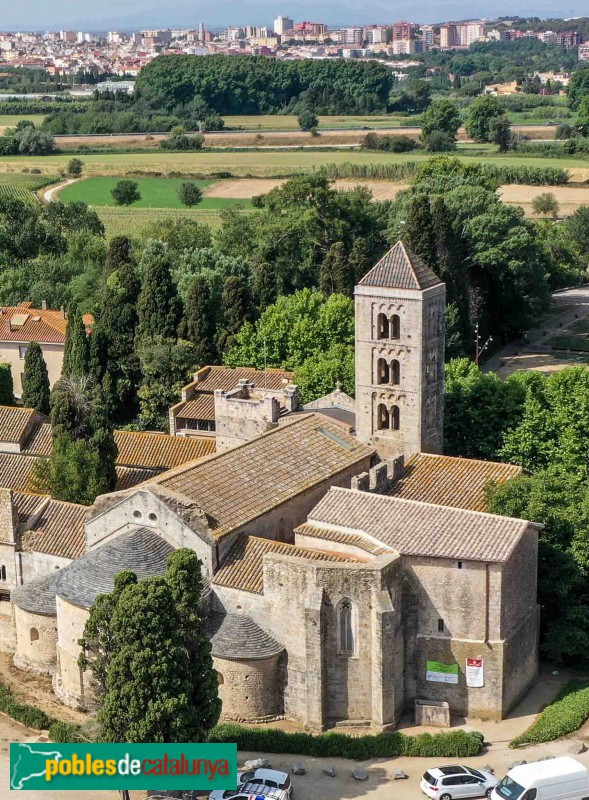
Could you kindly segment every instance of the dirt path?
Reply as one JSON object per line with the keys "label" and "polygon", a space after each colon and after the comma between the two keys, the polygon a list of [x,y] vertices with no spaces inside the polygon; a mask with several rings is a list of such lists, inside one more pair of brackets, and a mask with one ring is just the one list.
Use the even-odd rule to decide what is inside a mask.
{"label": "dirt path", "polygon": [[589,205],[589,187],[553,186],[535,186],[511,184],[501,187],[500,191],[501,199],[507,203],[520,205],[525,209],[526,213],[533,214],[532,201],[540,194],[549,193],[555,196],[560,206],[560,216],[567,216],[573,214],[581,205]]}
{"label": "dirt path", "polygon": [[55,195],[62,189],[74,183],[78,179],[71,178],[57,185],[51,187],[42,193],[42,197],[45,202],[52,202],[57,199]]}

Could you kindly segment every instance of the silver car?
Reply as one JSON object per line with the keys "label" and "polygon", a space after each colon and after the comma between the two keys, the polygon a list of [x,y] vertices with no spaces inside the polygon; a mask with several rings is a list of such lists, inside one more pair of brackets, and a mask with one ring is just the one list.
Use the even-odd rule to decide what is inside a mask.
{"label": "silver car", "polygon": [[460,765],[450,765],[441,767],[429,769],[424,774],[420,784],[421,792],[434,800],[457,800],[459,798],[490,797],[492,790],[498,784],[498,779],[491,773],[483,769],[468,767]]}

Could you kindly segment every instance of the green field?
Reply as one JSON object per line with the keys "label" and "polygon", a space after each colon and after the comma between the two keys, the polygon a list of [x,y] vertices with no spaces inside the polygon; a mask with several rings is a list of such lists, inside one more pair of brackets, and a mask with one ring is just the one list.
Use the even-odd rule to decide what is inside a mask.
{"label": "green field", "polygon": [[96,211],[105,227],[107,238],[119,235],[128,235],[140,238],[144,230],[155,223],[165,219],[193,219],[208,225],[214,229],[219,227],[221,219],[220,210],[204,210],[199,207],[191,209],[141,209],[130,207],[97,207]]}
{"label": "green field", "polygon": [[[320,128],[362,129],[363,127],[382,128],[417,125],[416,118],[404,116],[397,114],[370,116],[318,116]],[[248,130],[276,131],[285,130],[299,130],[298,118],[293,115],[255,115],[233,116],[223,116],[226,128],[236,128]]]}
{"label": "green field", "polygon": [[36,127],[40,126],[45,118],[45,115],[41,114],[28,115],[0,114],[0,129],[7,127],[15,127],[20,120],[27,120],[33,122]]}
{"label": "green field", "polygon": [[0,173],[0,197],[6,197],[19,200],[26,202],[36,202],[36,198],[33,192],[54,182],[55,178],[51,176],[25,173]]}
{"label": "green field", "polygon": [[[169,153],[164,151],[123,154],[82,155],[85,175],[123,176],[133,172],[169,174],[173,172],[196,175],[203,178],[219,172],[230,172],[233,176],[274,177],[286,176],[303,171],[310,171],[325,164],[351,162],[359,164],[390,164],[410,161],[419,162],[428,158],[428,154],[397,154],[381,152],[366,152],[355,150],[307,151],[299,150],[277,151],[250,150],[241,152]],[[462,161],[470,163],[480,161],[497,165],[552,167],[585,170],[589,178],[589,160],[578,157],[564,158],[553,158],[503,156],[492,154],[478,157],[465,155],[462,149],[457,154]],[[0,157],[0,179],[3,170],[14,171],[26,168],[38,168],[44,173],[55,175],[67,166],[70,156],[66,155],[39,157]]]}
{"label": "green field", "polygon": [[[171,178],[135,178],[142,199],[132,204],[132,209],[183,209],[184,207],[180,201],[177,192],[184,180],[179,178]],[[66,187],[59,192],[59,199],[66,203],[82,201],[94,207],[108,207],[116,205],[111,193],[118,182],[118,178],[96,177],[80,181]],[[205,197],[198,206],[199,210],[216,210],[238,204],[246,206],[252,205],[249,201],[227,198],[209,198]],[[203,190],[210,186],[213,181],[205,180],[193,181]]]}

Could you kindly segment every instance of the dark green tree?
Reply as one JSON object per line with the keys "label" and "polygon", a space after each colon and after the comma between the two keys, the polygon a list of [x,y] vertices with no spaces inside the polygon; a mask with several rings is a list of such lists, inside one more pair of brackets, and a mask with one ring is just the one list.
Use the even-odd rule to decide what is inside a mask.
{"label": "dark green tree", "polygon": [[146,246],[141,259],[139,270],[143,277],[137,308],[138,318],[137,335],[139,339],[154,337],[176,338],[182,311],[182,305],[171,272],[171,262],[165,246],[161,242],[153,241]]}
{"label": "dark green tree", "polygon": [[196,357],[194,345],[187,341],[157,337],[153,339],[146,339],[139,343],[138,353],[141,365],[142,383],[138,393],[140,405],[140,422],[145,429],[169,431],[169,408],[180,400],[181,389],[190,379],[198,364]]}
{"label": "dark green tree", "polygon": [[313,110],[308,107],[304,107],[299,113],[297,118],[300,128],[305,131],[309,131],[318,127],[319,121]]}
{"label": "dark green tree", "polygon": [[139,191],[138,184],[134,181],[125,179],[118,181],[114,188],[111,191],[111,193],[116,205],[123,205],[127,206],[133,204],[141,199],[141,195]]}
{"label": "dark green tree", "polygon": [[10,363],[0,363],[0,405],[14,406],[16,403],[14,395],[13,381]]}
{"label": "dark green tree", "polygon": [[474,100],[470,106],[465,127],[467,134],[477,142],[487,142],[491,141],[491,122],[499,117],[503,116],[503,110],[499,101],[494,95],[482,95]]}
{"label": "dark green tree", "polygon": [[203,195],[202,191],[196,183],[192,182],[183,182],[179,188],[177,193],[180,201],[183,205],[189,208],[199,204],[202,201]]}
{"label": "dark green tree", "polygon": [[429,135],[435,131],[447,134],[455,140],[461,121],[460,113],[457,106],[450,100],[443,99],[432,102],[422,115],[421,132],[422,139],[426,139]]}
{"label": "dark green tree", "polygon": [[28,346],[24,361],[24,369],[22,379],[22,399],[24,407],[33,408],[43,414],[48,415],[50,411],[50,386],[47,367],[41,347],[38,342],[32,341]]}
{"label": "dark green tree", "polygon": [[374,256],[373,249],[366,237],[360,236],[355,238],[349,255],[349,262],[354,274],[354,279],[356,284],[374,265]]}
{"label": "dark green tree", "polygon": [[132,263],[132,247],[130,239],[126,236],[120,235],[111,238],[108,244],[108,249],[105,267],[105,272],[108,274],[118,269],[124,264]]}
{"label": "dark green tree", "polygon": [[224,281],[222,296],[222,319],[221,328],[218,338],[219,343],[218,349],[221,353],[233,346],[236,336],[243,325],[251,317],[251,302],[248,288],[244,281],[237,277],[231,276]]}
{"label": "dark green tree", "polygon": [[77,178],[81,176],[83,169],[83,163],[80,159],[76,158],[72,158],[68,163],[67,169],[67,173],[69,177],[73,178]]}
{"label": "dark green tree", "polygon": [[75,307],[69,315],[67,321],[62,370],[62,375],[66,375],[72,377],[80,377],[89,373],[90,357],[89,343],[85,324],[81,313],[79,307]]}
{"label": "dark green tree", "polygon": [[98,455],[98,461],[95,479],[97,492],[102,494],[114,490],[117,482],[116,463],[118,449],[115,441],[113,428],[110,417],[108,396],[101,386],[97,386],[93,393],[90,420],[92,434],[89,443],[92,449]]}
{"label": "dark green tree", "polygon": [[426,264],[436,271],[436,242],[429,198],[424,194],[417,194],[410,199],[402,232],[403,241],[414,253],[422,258]]}
{"label": "dark green tree", "polygon": [[186,301],[184,321],[185,331],[184,338],[193,343],[197,363],[200,367],[215,363],[216,358],[215,335],[216,328],[215,321],[215,310],[212,306],[210,288],[206,277],[202,275],[196,275],[191,284]]}
{"label": "dark green tree", "polygon": [[503,114],[501,116],[491,119],[489,126],[489,140],[498,146],[499,152],[506,152],[511,148],[513,139],[509,120],[507,116]]}
{"label": "dark green tree", "polygon": [[343,242],[337,242],[330,247],[326,255],[320,269],[320,279],[319,283],[321,291],[327,297],[335,293],[352,296],[355,279],[354,271],[347,256]]}

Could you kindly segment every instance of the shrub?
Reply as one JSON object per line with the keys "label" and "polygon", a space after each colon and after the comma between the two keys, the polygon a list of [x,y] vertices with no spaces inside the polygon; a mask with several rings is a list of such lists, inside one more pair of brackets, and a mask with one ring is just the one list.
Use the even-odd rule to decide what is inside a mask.
{"label": "shrub", "polygon": [[190,208],[201,202],[203,195],[202,191],[196,183],[188,182],[183,182],[177,192],[178,198],[183,205]]}
{"label": "shrub", "polygon": [[32,706],[18,702],[11,693],[7,686],[0,684],[0,711],[4,712],[6,715],[28,727],[38,730],[48,729],[55,720],[47,715],[45,712]]}
{"label": "shrub", "polygon": [[81,729],[79,725],[72,724],[61,721],[55,721],[48,729],[49,737],[53,742],[64,743],[76,743],[84,740],[83,739],[80,734]]}
{"label": "shrub", "polygon": [[274,729],[248,728],[233,724],[220,724],[213,730],[209,741],[218,743],[236,742],[239,750],[283,753],[333,758],[338,757],[360,760],[379,757],[408,756],[458,758],[473,756],[480,752],[483,742],[483,735],[477,732],[455,731],[419,735],[415,737],[408,736],[399,731],[354,737],[344,733],[329,732],[318,735],[306,733],[290,733]]}
{"label": "shrub", "polygon": [[416,140],[406,135],[395,135],[379,136],[375,133],[370,133],[365,136],[362,145],[362,149],[383,151],[399,153],[405,152],[409,152],[416,149],[421,145]]}
{"label": "shrub", "polygon": [[112,190],[111,193],[117,205],[125,205],[127,206],[141,199],[141,196],[136,182],[129,180],[120,180]]}
{"label": "shrub", "polygon": [[434,130],[422,139],[427,152],[435,153],[444,152],[448,152],[456,149],[456,138],[447,132]]}
{"label": "shrub", "polygon": [[578,730],[586,721],[589,717],[589,684],[577,681],[572,681],[565,685],[553,703],[547,706],[536,721],[522,734],[510,743],[510,747],[515,747],[526,744],[535,744],[554,740]]}

